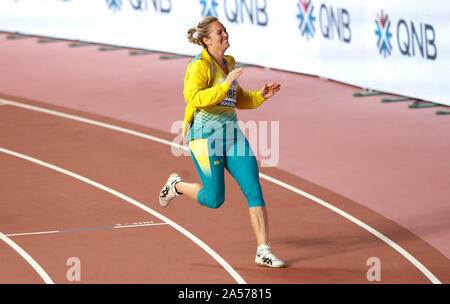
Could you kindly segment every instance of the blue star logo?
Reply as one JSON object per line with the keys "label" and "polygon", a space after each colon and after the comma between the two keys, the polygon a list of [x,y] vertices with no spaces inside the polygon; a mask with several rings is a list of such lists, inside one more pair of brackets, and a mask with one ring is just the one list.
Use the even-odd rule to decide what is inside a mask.
{"label": "blue star logo", "polygon": [[391,54],[392,48],[391,42],[390,41],[392,37],[392,33],[390,31],[390,27],[391,23],[387,14],[383,14],[383,11],[380,12],[382,13],[378,15],[375,21],[377,28],[375,32],[375,33],[378,37],[378,40],[377,45],[379,49],[380,54],[382,54],[386,59],[386,56]]}
{"label": "blue star logo", "polygon": [[199,2],[203,5],[202,16],[203,17],[212,16],[217,17],[218,15],[216,9],[218,7],[218,3],[214,0],[202,0]]}
{"label": "blue star logo", "polygon": [[120,11],[122,6],[122,0],[106,0],[106,3],[108,7],[108,9],[112,10],[115,14],[118,11]]}
{"label": "blue star logo", "polygon": [[307,40],[308,40],[314,36],[315,30],[314,23],[316,19],[313,15],[313,10],[314,8],[312,4],[311,5],[311,0],[300,0],[297,2],[297,6],[299,13],[297,17],[300,21],[299,29],[302,35],[302,36],[306,36]]}

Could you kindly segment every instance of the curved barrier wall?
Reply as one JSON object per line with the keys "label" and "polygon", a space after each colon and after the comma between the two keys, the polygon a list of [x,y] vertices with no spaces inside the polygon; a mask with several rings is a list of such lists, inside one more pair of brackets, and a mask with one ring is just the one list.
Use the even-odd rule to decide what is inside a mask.
{"label": "curved barrier wall", "polygon": [[228,29],[231,46],[227,53],[233,55],[238,61],[278,69],[320,76],[364,88],[450,105],[449,82],[450,60],[450,0],[418,1],[402,0],[165,0],[0,0],[0,30],[5,31],[163,51],[194,56],[200,52],[200,47],[188,43],[186,33],[189,28],[196,25],[201,18],[207,15],[216,15]]}

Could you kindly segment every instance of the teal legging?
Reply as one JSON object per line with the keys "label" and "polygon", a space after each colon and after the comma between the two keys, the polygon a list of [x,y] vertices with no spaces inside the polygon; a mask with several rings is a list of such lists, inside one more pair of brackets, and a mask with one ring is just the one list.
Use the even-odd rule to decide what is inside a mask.
{"label": "teal legging", "polygon": [[246,198],[249,207],[265,206],[259,179],[259,171],[256,159],[248,142],[244,135],[242,134],[230,139],[223,138],[217,139],[195,139],[189,142],[190,151],[201,180],[203,187],[197,195],[197,199],[200,204],[210,208],[218,208],[224,203],[225,197],[224,168],[227,169],[240,186],[243,193]]}

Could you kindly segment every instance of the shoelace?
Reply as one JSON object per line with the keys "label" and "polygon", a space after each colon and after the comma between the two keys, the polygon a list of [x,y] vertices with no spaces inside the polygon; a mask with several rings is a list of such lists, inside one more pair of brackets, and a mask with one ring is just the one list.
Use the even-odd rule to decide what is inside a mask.
{"label": "shoelace", "polygon": [[258,254],[260,257],[264,259],[265,258],[269,258],[275,260],[277,259],[273,253],[269,250],[264,250],[259,252],[258,253]]}
{"label": "shoelace", "polygon": [[271,248],[269,244],[265,244],[267,245],[265,246],[261,249],[257,251],[257,254],[261,257],[265,257],[269,254],[271,254],[273,257],[273,254],[271,250]]}
{"label": "shoelace", "polygon": [[265,243],[261,245],[260,245],[257,250],[257,252],[271,252],[271,247],[269,243]]}
{"label": "shoelace", "polygon": [[264,248],[257,251],[257,255],[260,257],[263,262],[267,263],[272,264],[273,261],[279,261],[279,260],[272,252],[271,248],[269,244],[265,244]]}

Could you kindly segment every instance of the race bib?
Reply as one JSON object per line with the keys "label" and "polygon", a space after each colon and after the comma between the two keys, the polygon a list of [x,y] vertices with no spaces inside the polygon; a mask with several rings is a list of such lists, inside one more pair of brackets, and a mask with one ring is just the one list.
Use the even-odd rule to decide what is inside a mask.
{"label": "race bib", "polygon": [[[226,98],[221,101],[218,105],[223,106],[231,107],[235,108],[237,104],[236,96],[237,92],[237,81],[234,81],[231,87],[227,92]],[[220,81],[222,82],[226,79],[224,79]]]}

